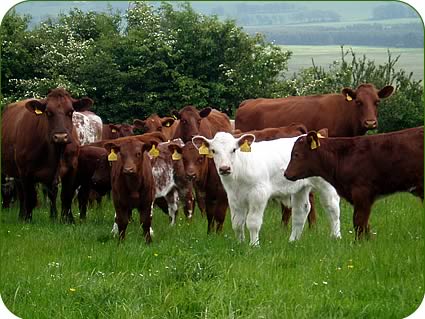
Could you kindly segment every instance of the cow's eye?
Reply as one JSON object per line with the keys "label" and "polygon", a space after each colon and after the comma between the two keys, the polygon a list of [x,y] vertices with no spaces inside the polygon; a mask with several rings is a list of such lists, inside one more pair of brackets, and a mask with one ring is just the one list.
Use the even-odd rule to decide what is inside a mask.
{"label": "cow's eye", "polygon": [[362,102],[358,100],[356,100],[356,104],[357,106],[361,106],[362,104]]}
{"label": "cow's eye", "polygon": [[215,150],[213,149],[210,151],[215,154]]}
{"label": "cow's eye", "polygon": [[184,125],[188,124],[187,123],[187,121],[185,120],[181,120],[181,123]]}
{"label": "cow's eye", "polygon": [[141,156],[141,152],[137,152],[136,155],[137,158],[140,158]]}
{"label": "cow's eye", "polygon": [[162,126],[160,126],[156,129],[159,131],[162,131]]}
{"label": "cow's eye", "polygon": [[199,156],[201,157],[198,157],[197,161],[198,163],[202,163],[203,162],[205,157],[203,156]]}
{"label": "cow's eye", "polygon": [[73,116],[73,112],[75,111],[69,111],[67,114],[67,116],[72,117]]}
{"label": "cow's eye", "polygon": [[232,151],[232,153],[235,153],[236,152],[236,148],[235,147]]}
{"label": "cow's eye", "polygon": [[51,111],[47,111],[45,112],[48,117],[54,116],[53,115],[53,113]]}
{"label": "cow's eye", "polygon": [[379,100],[375,101],[374,105],[375,104],[377,107],[379,105],[380,101]]}

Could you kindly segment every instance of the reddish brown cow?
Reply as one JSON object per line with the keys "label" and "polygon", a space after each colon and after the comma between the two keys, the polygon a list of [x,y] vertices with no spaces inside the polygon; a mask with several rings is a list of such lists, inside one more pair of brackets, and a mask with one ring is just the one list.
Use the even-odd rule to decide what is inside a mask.
{"label": "reddish brown cow", "polygon": [[197,135],[201,135],[210,138],[214,137],[215,134],[220,131],[231,132],[232,128],[228,116],[225,114],[209,107],[199,111],[193,106],[186,106],[178,112],[174,110],[173,114],[180,120],[175,131],[174,138],[181,138],[184,143],[191,141],[192,138]]}
{"label": "reddish brown cow", "polygon": [[338,193],[354,206],[353,222],[356,233],[356,238],[360,238],[363,233],[369,233],[368,221],[372,205],[378,197],[398,192],[409,192],[420,197],[423,202],[424,194],[424,134],[423,127],[419,127],[390,133],[350,138],[318,138],[317,133],[311,132],[297,140],[292,151],[291,159],[284,176],[290,180],[295,180],[315,176],[320,176],[334,186]]}
{"label": "reddish brown cow", "polygon": [[228,205],[227,196],[216,170],[214,162],[212,158],[208,158],[204,155],[200,155],[197,148],[191,142],[187,142],[183,148],[173,143],[168,147],[172,153],[175,151],[182,155],[182,159],[186,173],[187,179],[193,182],[197,191],[197,196],[203,199],[205,206],[199,205],[200,209],[206,211],[208,223],[207,233],[209,233],[213,230],[215,225],[216,232],[220,232],[222,229]]}
{"label": "reddish brown cow", "polygon": [[[72,116],[74,111],[83,111],[89,109],[93,102],[90,98],[75,99],[70,96],[68,92],[60,88],[51,91],[45,99],[29,99],[11,104],[4,110],[2,120],[2,166],[4,175],[15,177],[20,205],[20,218],[28,221],[32,220],[32,212],[37,202],[35,186],[37,182],[43,183],[50,189],[54,189],[60,178],[62,183],[62,220],[72,222],[71,204],[73,195],[72,190],[72,185],[78,158],[79,143],[75,128],[72,123]],[[56,217],[55,212],[51,210],[51,218]]]}
{"label": "reddish brown cow", "polygon": [[136,119],[133,122],[134,126],[139,129],[143,131],[143,133],[148,133],[158,131],[163,133],[167,140],[173,139],[176,129],[178,125],[179,121],[174,119],[171,117],[166,117],[160,118],[157,114],[153,114],[144,120]]}
{"label": "reddish brown cow", "polygon": [[310,96],[294,96],[285,98],[269,99],[262,98],[244,101],[242,102],[236,112],[235,127],[243,132],[251,130],[257,130],[265,128],[286,126],[292,123],[302,123],[310,130],[318,130],[322,128],[328,128],[330,137],[363,135],[368,130],[377,128],[378,124],[377,115],[378,111],[377,107],[381,99],[389,97],[393,92],[394,88],[391,86],[386,86],[379,91],[371,84],[360,84],[355,91],[349,88],[344,88],[341,94],[330,94]]}
{"label": "reddish brown cow", "polygon": [[[152,172],[151,162],[147,153],[156,142],[149,142],[145,143],[141,142],[135,137],[127,137],[119,140],[114,140],[105,144],[105,147],[110,154],[112,149],[117,155],[117,159],[112,162],[111,175],[112,193],[113,201],[116,212],[115,221],[120,240],[124,239],[127,226],[133,209],[135,208],[139,210],[140,218],[144,236],[147,243],[152,241],[150,232],[151,224],[151,210],[155,195],[155,184]],[[114,231],[116,229],[114,224]]]}
{"label": "reddish brown cow", "polygon": [[102,140],[107,140],[114,139],[122,137],[130,136],[134,135],[134,126],[129,124],[103,124],[102,133]]}

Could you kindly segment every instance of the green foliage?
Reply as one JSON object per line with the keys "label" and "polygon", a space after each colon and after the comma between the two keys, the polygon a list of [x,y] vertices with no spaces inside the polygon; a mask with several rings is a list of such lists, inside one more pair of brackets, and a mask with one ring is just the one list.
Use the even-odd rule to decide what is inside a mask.
{"label": "green foliage", "polygon": [[355,88],[362,83],[372,83],[379,89],[387,85],[393,85],[396,89],[394,94],[380,103],[378,111],[379,113],[379,132],[385,132],[399,130],[405,128],[423,125],[423,114],[424,110],[423,101],[423,88],[420,81],[416,81],[412,79],[412,74],[408,74],[403,70],[396,70],[395,67],[400,56],[394,57],[388,50],[388,62],[377,66],[374,61],[370,60],[364,55],[359,58],[352,49],[346,50],[341,46],[341,59],[333,62],[328,69],[315,66],[313,60],[313,66],[303,70],[296,75],[291,79],[283,82],[279,93],[275,93],[274,96],[305,95],[310,95],[328,93],[339,93],[343,87],[348,87]]}

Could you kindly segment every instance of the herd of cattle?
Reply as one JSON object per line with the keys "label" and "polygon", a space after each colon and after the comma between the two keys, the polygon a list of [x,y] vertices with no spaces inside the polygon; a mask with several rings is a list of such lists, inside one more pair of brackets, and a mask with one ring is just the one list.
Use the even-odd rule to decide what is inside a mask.
{"label": "herd of cattle", "polygon": [[[194,212],[195,202],[208,221],[208,232],[222,230],[227,208],[230,208],[232,226],[239,241],[244,241],[245,225],[249,231],[251,245],[258,245],[263,215],[269,199],[275,199],[282,204],[282,221],[287,224],[292,213],[291,241],[299,239],[306,221],[311,225],[315,223],[314,192],[320,195],[322,205],[329,217],[331,233],[336,238],[340,237],[340,195],[354,206],[353,222],[357,239],[369,233],[368,221],[373,202],[380,196],[402,191],[409,192],[424,199],[423,126],[385,134],[363,135],[369,130],[378,127],[377,108],[380,100],[390,96],[394,89],[391,85],[378,90],[371,84],[362,84],[355,89],[344,88],[340,94],[331,94],[273,99],[255,99],[243,101],[237,110],[235,120],[231,121],[227,115],[209,107],[199,110],[191,105],[162,118],[155,114],[143,120],[134,118],[133,124],[102,124],[102,120],[89,110],[94,102],[89,98],[73,99],[66,90],[59,88],[51,90],[45,99],[29,99],[10,104],[4,109],[2,119],[2,191],[3,207],[7,207],[14,187],[20,204],[19,219],[30,221],[37,202],[36,184],[40,183],[44,185],[50,200],[50,218],[57,219],[56,196],[61,182],[61,219],[65,222],[74,222],[71,206],[73,198],[77,194],[81,219],[86,217],[89,199],[93,193],[100,197],[111,191],[115,212],[113,231],[123,240],[133,209],[138,209],[146,243],[151,241],[151,227],[153,204],[159,206],[170,218],[170,223],[174,224],[179,206],[183,206],[186,217],[191,218]],[[133,135],[136,128],[144,134]]]}

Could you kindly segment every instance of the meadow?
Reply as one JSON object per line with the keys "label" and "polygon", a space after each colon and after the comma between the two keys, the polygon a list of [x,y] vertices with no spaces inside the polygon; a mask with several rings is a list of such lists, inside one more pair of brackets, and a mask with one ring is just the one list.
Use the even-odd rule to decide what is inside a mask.
{"label": "meadow", "polygon": [[17,204],[9,209],[3,209],[0,216],[1,284],[0,292],[4,302],[11,311],[22,318],[404,318],[416,310],[424,295],[424,254],[423,205],[418,199],[408,194],[398,194],[380,199],[375,205],[371,216],[372,236],[371,240],[355,241],[352,229],[352,207],[343,201],[341,205],[341,240],[330,239],[327,217],[318,204],[318,224],[312,229],[306,228],[301,239],[294,243],[288,243],[290,229],[281,225],[280,209],[273,203],[269,203],[260,235],[261,248],[251,248],[247,242],[240,244],[235,241],[228,214],[222,234],[206,234],[206,219],[197,212],[190,223],[180,213],[176,227],[169,227],[167,215],[156,210],[153,217],[154,238],[150,247],[145,244],[139,228],[137,213],[133,213],[135,220],[128,228],[126,241],[119,245],[110,233],[114,212],[110,200],[104,199],[103,203],[90,209],[86,223],[77,222],[74,226],[49,222],[47,205],[36,208],[32,224],[24,224],[17,221]]}
{"label": "meadow", "polygon": [[[401,55],[395,67],[396,70],[402,69],[408,73],[413,72],[413,79],[423,81],[424,77],[424,48],[386,48],[378,47],[356,46],[344,46],[345,51],[352,48],[358,59],[365,55],[367,59],[375,61],[375,64],[383,64],[388,61],[388,50],[390,51],[393,58]],[[312,57],[316,66],[320,66],[327,69],[332,62],[336,60],[341,60],[341,50],[340,46],[334,45],[325,46],[307,45],[280,45],[284,50],[288,50],[294,52],[288,62],[288,70],[285,75],[289,77],[303,68],[307,68],[312,66]],[[346,56],[347,61],[351,61],[351,53]]]}

